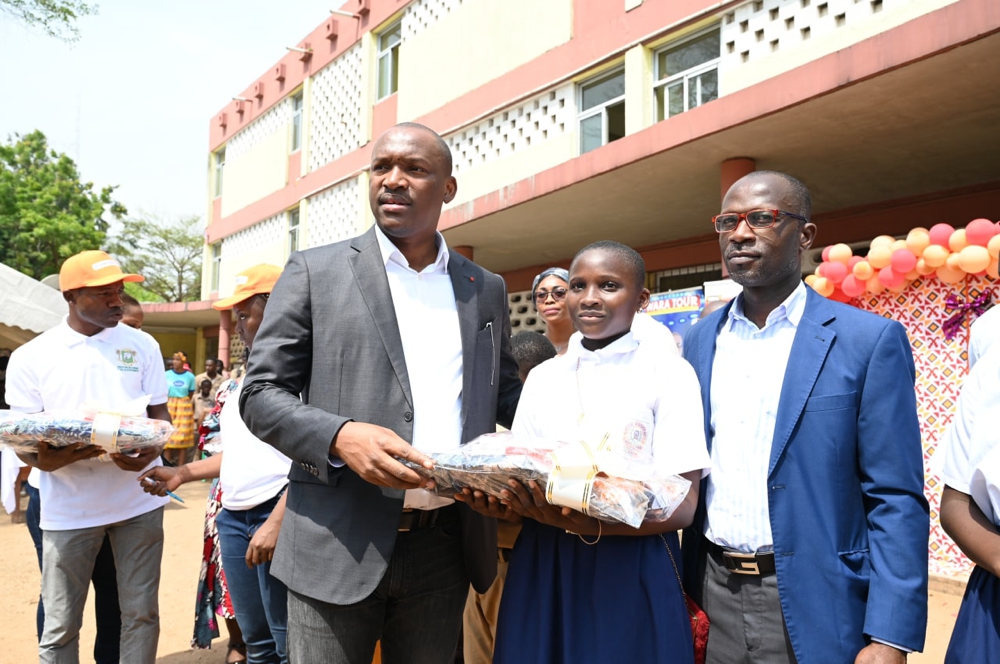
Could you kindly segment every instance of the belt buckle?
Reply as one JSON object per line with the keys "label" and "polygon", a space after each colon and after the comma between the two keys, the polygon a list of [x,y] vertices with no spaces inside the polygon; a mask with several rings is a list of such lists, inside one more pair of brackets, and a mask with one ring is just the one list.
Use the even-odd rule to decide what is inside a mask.
{"label": "belt buckle", "polygon": [[[407,526],[408,527],[398,527],[397,532],[407,533],[411,531],[411,527]],[[408,514],[414,511],[412,508],[404,508],[402,511],[403,515]]]}
{"label": "belt buckle", "polygon": [[732,552],[724,552],[724,557],[727,557],[740,566],[737,568],[730,568],[730,571],[735,574],[752,575],[760,575],[759,565],[756,559],[756,554],[752,553]]}

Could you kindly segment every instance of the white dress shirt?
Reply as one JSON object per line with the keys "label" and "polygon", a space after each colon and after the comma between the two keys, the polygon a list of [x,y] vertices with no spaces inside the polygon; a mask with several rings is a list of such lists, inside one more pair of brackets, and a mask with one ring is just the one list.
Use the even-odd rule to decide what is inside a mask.
{"label": "white dress shirt", "polygon": [[[399,249],[376,227],[375,232],[385,267],[401,339],[413,403],[413,438],[410,442],[418,450],[427,453],[455,448],[461,444],[462,422],[463,350],[455,296],[448,270],[449,252],[443,236],[437,234],[438,251],[435,261],[419,272],[414,271]],[[404,508],[434,509],[453,503],[452,499],[438,497],[424,490],[408,490],[404,498]]]}
{"label": "white dress shirt", "polygon": [[710,393],[712,442],[711,453],[712,472],[708,480],[706,495],[707,514],[705,534],[708,539],[721,546],[745,551],[770,550],[773,545],[768,506],[767,478],[777,412],[785,373],[793,341],[806,304],[806,286],[801,282],[789,297],[769,314],[764,327],[760,329],[744,315],[742,294],[736,299],[717,338]]}
{"label": "white dress shirt", "polygon": [[991,308],[973,322],[970,328],[970,338],[968,351],[970,370],[993,343],[1000,338],[1000,305]]}
{"label": "white dress shirt", "polygon": [[994,524],[1000,527],[1000,428],[997,424],[1000,420],[1000,347],[984,355],[971,371],[964,383],[953,422],[946,434],[942,444],[945,460],[943,478],[946,484],[956,490],[971,496],[975,503]]}

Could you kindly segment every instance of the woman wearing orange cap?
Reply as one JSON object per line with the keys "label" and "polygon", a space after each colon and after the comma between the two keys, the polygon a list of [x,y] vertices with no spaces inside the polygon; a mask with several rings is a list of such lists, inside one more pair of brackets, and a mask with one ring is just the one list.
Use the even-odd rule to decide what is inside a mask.
{"label": "woman wearing orange cap", "polygon": [[187,359],[183,352],[178,351],[172,355],[172,368],[166,371],[165,375],[168,386],[168,408],[175,430],[164,450],[164,456],[166,460],[176,466],[184,465],[186,450],[194,445],[194,421],[192,396],[195,391],[195,376],[184,367]]}

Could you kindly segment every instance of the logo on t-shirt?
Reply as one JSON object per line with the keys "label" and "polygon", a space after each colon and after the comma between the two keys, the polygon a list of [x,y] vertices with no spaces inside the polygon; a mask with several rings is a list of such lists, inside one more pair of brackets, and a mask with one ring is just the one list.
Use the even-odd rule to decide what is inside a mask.
{"label": "logo on t-shirt", "polygon": [[137,351],[130,349],[120,349],[116,351],[118,362],[118,371],[129,372],[138,372]]}

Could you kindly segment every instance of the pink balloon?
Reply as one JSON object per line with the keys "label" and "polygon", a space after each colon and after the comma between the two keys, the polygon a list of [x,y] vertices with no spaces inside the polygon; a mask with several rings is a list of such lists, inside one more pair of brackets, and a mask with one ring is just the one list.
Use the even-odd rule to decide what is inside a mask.
{"label": "pink balloon", "polygon": [[827,272],[831,263],[827,262],[822,262],[816,269],[815,273],[820,277],[828,278]]}
{"label": "pink balloon", "polygon": [[833,245],[828,245],[823,249],[821,253],[821,257],[823,262],[829,261],[829,257],[830,251]]}
{"label": "pink balloon", "polygon": [[891,266],[887,266],[879,270],[878,275],[879,282],[886,288],[890,289],[899,286],[905,279],[903,275],[895,272],[892,270]]}
{"label": "pink balloon", "polygon": [[832,294],[827,297],[832,300],[839,302],[845,303],[851,298],[839,288],[836,288]]}
{"label": "pink balloon", "polygon": [[949,248],[949,240],[955,229],[950,225],[941,223],[932,226],[929,232],[931,244]]}
{"label": "pink balloon", "polygon": [[840,287],[844,294],[851,298],[858,297],[864,293],[866,289],[866,285],[864,281],[859,280],[852,274],[845,277],[841,283]]}
{"label": "pink balloon", "polygon": [[997,234],[997,226],[990,220],[981,218],[971,221],[966,227],[966,236],[967,242],[971,245],[986,246],[991,238]]}
{"label": "pink balloon", "polygon": [[853,267],[858,263],[864,260],[864,258],[860,256],[855,255],[850,258],[847,264],[850,269],[853,270]]}
{"label": "pink balloon", "polygon": [[834,283],[839,284],[847,276],[849,271],[846,264],[839,262],[831,262],[826,264],[827,265],[824,276]]}
{"label": "pink balloon", "polygon": [[907,249],[899,249],[892,253],[891,266],[893,271],[904,275],[914,269],[917,260],[915,255]]}

